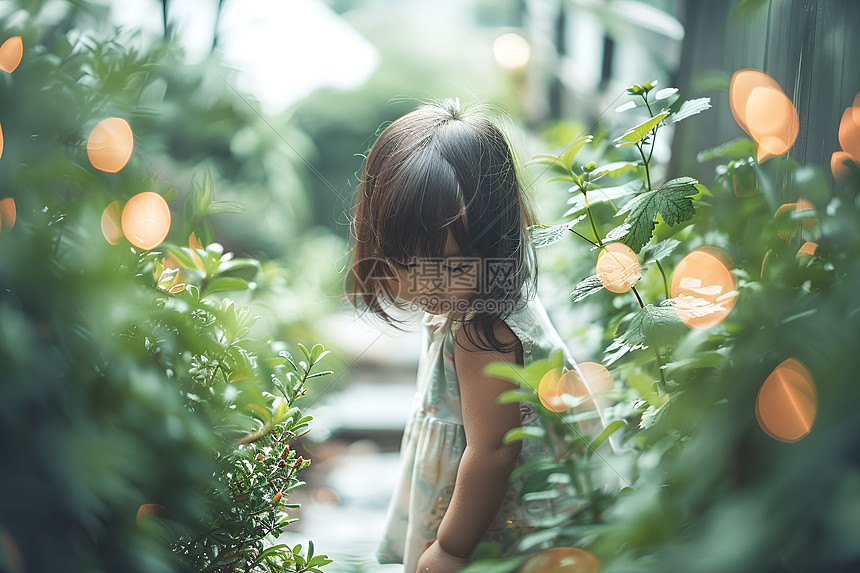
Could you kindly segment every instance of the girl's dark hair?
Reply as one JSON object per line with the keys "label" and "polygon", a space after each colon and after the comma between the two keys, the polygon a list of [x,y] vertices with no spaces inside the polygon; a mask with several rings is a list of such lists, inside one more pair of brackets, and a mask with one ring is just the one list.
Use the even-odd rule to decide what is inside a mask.
{"label": "girl's dark hair", "polygon": [[380,135],[365,159],[351,226],[351,264],[346,280],[347,297],[356,308],[364,306],[389,324],[402,323],[385,312],[381,300],[404,309],[386,280],[396,275],[386,261],[442,256],[449,231],[464,256],[481,260],[481,286],[470,301],[484,300],[467,313],[452,314],[446,326],[453,333],[454,322],[469,322],[464,334],[472,344],[483,350],[511,351],[516,343],[504,348],[492,332],[496,322],[507,316],[536,290],[537,271],[533,249],[529,244],[527,226],[535,224],[533,213],[518,178],[515,159],[504,135],[479,108],[462,109],[458,100],[446,99],[436,103],[424,105],[391,123]]}

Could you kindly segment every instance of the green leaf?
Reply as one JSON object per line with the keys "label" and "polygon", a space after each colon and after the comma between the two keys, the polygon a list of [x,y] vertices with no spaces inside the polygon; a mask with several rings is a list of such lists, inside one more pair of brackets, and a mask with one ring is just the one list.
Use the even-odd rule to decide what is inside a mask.
{"label": "green leaf", "polygon": [[[620,186],[604,188],[597,188],[587,191],[588,201],[588,205],[594,205],[598,203],[614,201],[615,199],[634,194],[642,189],[642,181],[635,180]],[[579,213],[586,208],[586,197],[577,189],[573,189],[578,193],[566,201],[571,207],[565,212],[564,216],[568,216]]]}
{"label": "green leaf", "polygon": [[509,390],[500,394],[498,398],[498,402],[504,404],[518,402],[526,402],[534,404],[539,404],[540,400],[537,394],[532,391],[520,390]]}
{"label": "green leaf", "polygon": [[497,559],[481,559],[471,563],[462,569],[461,573],[510,573],[515,570],[524,562],[528,559],[527,555],[516,556]]}
{"label": "green leaf", "polygon": [[646,107],[645,100],[637,98],[638,99],[630,100],[616,107],[613,111],[620,113],[631,109],[635,109],[639,107]]}
{"label": "green leaf", "polygon": [[591,173],[592,177],[592,182],[603,176],[614,177],[630,172],[638,171],[639,163],[635,162],[630,162],[620,161],[604,165],[597,168]]}
{"label": "green leaf", "polygon": [[606,426],[601,432],[589,445],[585,452],[585,458],[589,459],[594,451],[598,449],[613,433],[627,425],[623,420],[615,420]]}
{"label": "green leaf", "polygon": [[259,261],[252,259],[235,259],[222,262],[217,271],[217,276],[229,276],[238,277],[250,281],[254,279],[260,270],[260,265]]}
{"label": "green leaf", "polygon": [[698,162],[702,163],[716,159],[741,160],[756,156],[757,150],[756,144],[748,138],[742,137],[716,147],[700,152],[697,156]]}
{"label": "green leaf", "polygon": [[595,293],[604,288],[598,277],[594,275],[583,280],[578,283],[571,295],[572,302],[578,302]]}
{"label": "green leaf", "polygon": [[575,158],[584,145],[591,142],[593,137],[589,135],[577,139],[573,142],[570,145],[563,153],[560,157],[563,165],[568,171],[571,171]]}
{"label": "green leaf", "polygon": [[531,242],[536,249],[545,247],[555,243],[564,237],[572,227],[587,217],[585,214],[569,222],[551,226],[541,225],[535,225],[528,228]]}
{"label": "green leaf", "polygon": [[624,242],[637,252],[651,239],[655,225],[655,221],[658,215],[670,226],[690,219],[696,214],[691,197],[699,192],[695,186],[698,182],[694,179],[687,177],[681,177],[667,182],[657,190],[649,191],[639,195],[627,203],[617,214],[629,213],[625,222],[632,224],[631,232],[625,237]]}
{"label": "green leaf", "polygon": [[666,99],[675,94],[679,91],[678,89],[673,87],[665,88],[656,91],[654,101],[660,101]]}
{"label": "green leaf", "polygon": [[621,239],[629,233],[631,225],[627,223],[625,223],[609,231],[604,238],[604,242],[608,243],[617,241]]}
{"label": "green leaf", "polygon": [[623,334],[617,337],[604,352],[608,353],[615,352],[603,365],[609,366],[630,351],[645,348],[649,345],[665,345],[676,340],[686,329],[672,306],[655,306],[650,304],[639,310],[630,322]]}
{"label": "green leaf", "polygon": [[324,353],[324,348],[322,344],[316,343],[312,348],[310,352],[311,354],[309,359],[312,364],[317,362]]}
{"label": "green leaf", "polygon": [[536,361],[526,367],[523,367],[506,362],[495,362],[486,366],[484,370],[485,374],[498,377],[509,380],[523,388],[531,391],[536,390],[542,377],[550,370],[554,368],[563,367],[563,353],[559,350],[547,359]]}
{"label": "green leaf", "polygon": [[545,436],[546,432],[541,426],[525,426],[518,428],[514,428],[508,431],[505,435],[503,441],[506,445],[515,441],[527,439],[540,439]]}
{"label": "green leaf", "polygon": [[668,112],[663,112],[649,119],[630,129],[621,136],[615,139],[616,142],[621,142],[636,143],[640,141],[665,118],[671,113],[667,111]]}
{"label": "green leaf", "polygon": [[202,290],[202,297],[221,292],[236,291],[245,290],[249,288],[249,283],[244,279],[236,277],[218,277],[212,279],[205,284]]}
{"label": "green leaf", "polygon": [[242,214],[245,210],[244,205],[238,202],[230,201],[212,201],[206,208],[204,212],[207,215],[227,213]]}
{"label": "green leaf", "polygon": [[680,244],[680,241],[673,239],[666,239],[654,245],[648,245],[642,252],[643,261],[641,263],[643,266],[662,259],[672,253],[676,247]]}
{"label": "green leaf", "polygon": [[681,105],[679,110],[671,115],[669,119],[669,123],[675,123],[706,110],[711,108],[710,98],[706,97],[686,101]]}
{"label": "green leaf", "polygon": [[527,165],[541,164],[550,166],[567,176],[572,175],[572,166],[577,154],[585,144],[591,142],[593,138],[589,135],[576,139],[567,147],[563,153],[557,156],[549,155],[536,155]]}

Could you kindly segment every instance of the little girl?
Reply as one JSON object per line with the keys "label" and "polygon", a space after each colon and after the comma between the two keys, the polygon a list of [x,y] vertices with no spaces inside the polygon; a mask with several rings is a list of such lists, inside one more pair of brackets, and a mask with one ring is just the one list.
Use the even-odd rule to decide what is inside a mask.
{"label": "little girl", "polygon": [[377,555],[381,563],[405,563],[405,573],[443,573],[463,568],[480,541],[496,541],[509,550],[528,529],[530,520],[554,510],[548,501],[517,504],[518,483],[508,483],[512,469],[537,453],[540,444],[517,442],[505,445],[502,437],[513,428],[536,423],[537,414],[529,403],[498,403],[498,395],[516,387],[508,381],[484,374],[484,366],[496,361],[528,366],[561,350],[567,369],[575,365],[536,294],[537,270],[526,227],[535,224],[505,136],[476,109],[461,109],[457,100],[445,100],[437,104],[423,106],[393,122],[380,135],[365,160],[352,225],[353,258],[347,287],[354,306],[365,306],[390,324],[399,321],[385,312],[384,304],[403,309],[424,309],[423,351],[419,363],[417,392],[402,443],[400,480],[390,505],[383,539]]}

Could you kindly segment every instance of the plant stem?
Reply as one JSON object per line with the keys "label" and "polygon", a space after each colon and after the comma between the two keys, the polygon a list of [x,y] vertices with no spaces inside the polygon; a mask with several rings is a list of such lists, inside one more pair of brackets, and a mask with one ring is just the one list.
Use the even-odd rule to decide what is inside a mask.
{"label": "plant stem", "polygon": [[667,299],[671,298],[669,286],[668,282],[667,277],[663,268],[659,261],[655,261],[660,272],[662,276],[664,285],[665,293]]}
{"label": "plant stem", "polygon": [[638,292],[635,287],[636,286],[632,286],[631,289],[635,296],[641,309],[644,308],[644,304]]}
{"label": "plant stem", "polygon": [[658,372],[660,377],[660,381],[658,383],[658,391],[661,396],[668,393],[666,386],[666,382],[665,375],[663,369],[664,365],[663,360],[656,346],[652,345],[657,361],[658,368]]}
{"label": "plant stem", "polygon": [[589,204],[585,187],[580,187],[581,190],[585,199],[586,209],[587,215],[593,231],[596,241],[597,241],[596,246],[602,246],[603,244],[599,236]]}
{"label": "plant stem", "polygon": [[643,93],[641,97],[643,98],[645,104],[650,116],[653,118],[654,116],[647,99],[647,93]]}
{"label": "plant stem", "polygon": [[652,191],[651,182],[649,164],[648,158],[646,159],[643,151],[641,142],[637,143],[637,147],[643,160],[646,175],[647,187],[646,191]]}
{"label": "plant stem", "polygon": [[[658,129],[656,125],[652,131],[652,137],[651,144],[646,165],[646,171],[648,163],[649,164],[652,157]],[[642,95],[642,96],[649,114],[652,119],[654,114],[650,107],[647,97],[647,93]]]}
{"label": "plant stem", "polygon": [[570,231],[586,241],[596,247],[597,247],[601,246],[599,245],[590,239],[589,239],[583,235],[576,231],[572,229],[569,229]]}

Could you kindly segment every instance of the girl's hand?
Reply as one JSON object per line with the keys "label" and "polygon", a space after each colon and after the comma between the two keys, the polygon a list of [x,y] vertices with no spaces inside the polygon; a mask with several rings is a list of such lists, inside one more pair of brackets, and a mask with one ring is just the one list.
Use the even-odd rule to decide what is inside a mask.
{"label": "girl's hand", "polygon": [[457,573],[469,563],[469,560],[451,555],[442,548],[436,540],[427,548],[418,560],[417,569],[417,573]]}

